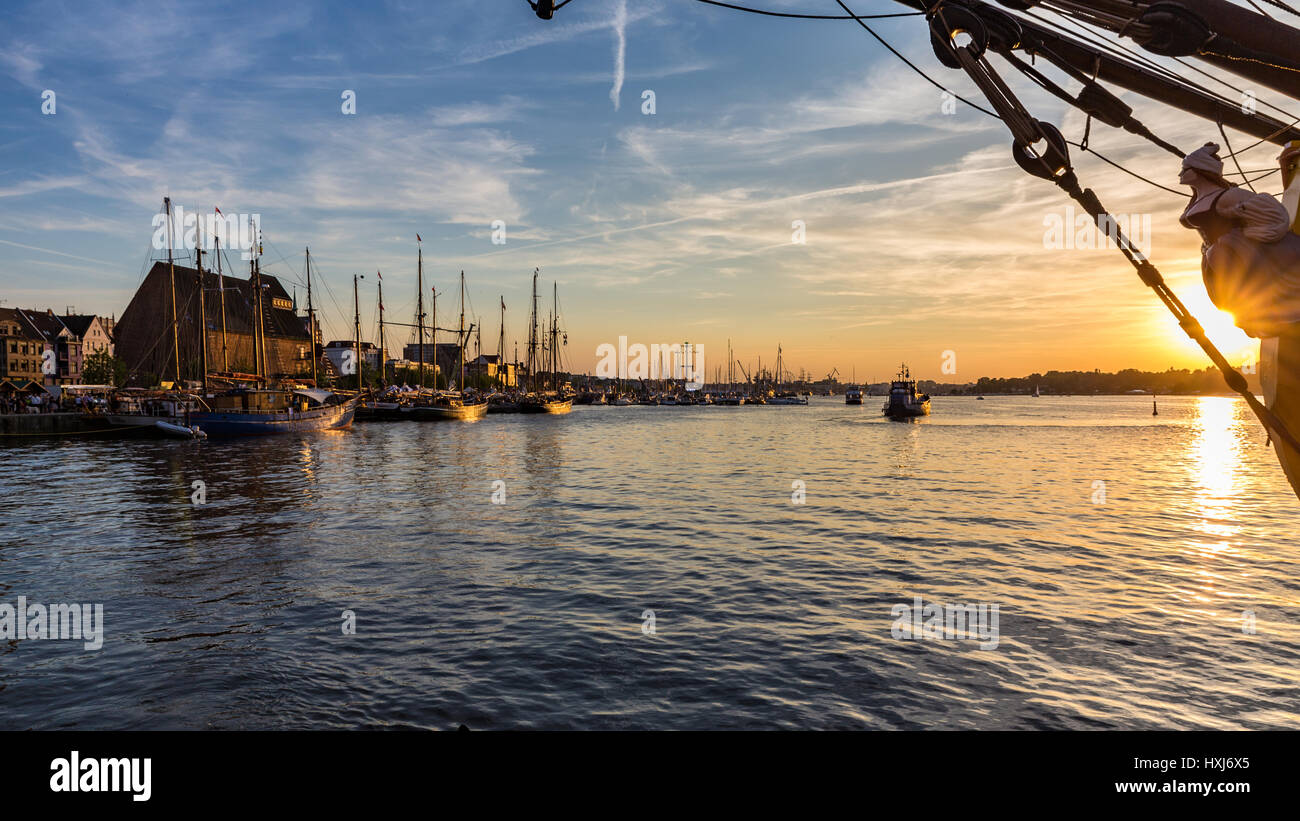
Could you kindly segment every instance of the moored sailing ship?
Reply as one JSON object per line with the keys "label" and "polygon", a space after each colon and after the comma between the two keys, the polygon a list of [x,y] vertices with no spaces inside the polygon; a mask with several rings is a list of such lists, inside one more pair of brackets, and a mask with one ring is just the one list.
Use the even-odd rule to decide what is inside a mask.
{"label": "moored sailing ship", "polygon": [[548,335],[547,354],[551,383],[549,390],[538,391],[535,378],[538,361],[537,350],[539,341],[537,303],[537,268],[533,276],[533,304],[530,322],[529,367],[530,391],[518,400],[519,411],[523,413],[541,413],[555,415],[566,414],[572,409],[573,397],[562,393],[558,382],[558,369],[559,363],[558,344],[561,334],[558,323],[558,287],[553,290],[553,309]]}

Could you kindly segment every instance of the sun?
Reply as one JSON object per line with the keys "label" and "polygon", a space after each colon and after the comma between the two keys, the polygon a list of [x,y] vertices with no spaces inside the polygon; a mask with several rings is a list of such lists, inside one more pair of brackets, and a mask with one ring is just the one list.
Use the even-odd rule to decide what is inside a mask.
{"label": "sun", "polygon": [[[1223,353],[1230,363],[1238,366],[1246,362],[1253,362],[1257,359],[1259,342],[1249,336],[1234,324],[1233,314],[1218,309],[1203,290],[1193,289],[1180,296],[1188,310],[1199,320],[1208,339]],[[1203,355],[1199,345],[1193,340],[1176,324],[1172,324],[1169,331],[1180,341],[1179,349]]]}

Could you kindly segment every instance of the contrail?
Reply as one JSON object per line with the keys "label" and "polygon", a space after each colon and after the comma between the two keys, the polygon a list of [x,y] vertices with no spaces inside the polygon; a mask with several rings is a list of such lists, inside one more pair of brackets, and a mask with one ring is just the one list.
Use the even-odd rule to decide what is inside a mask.
{"label": "contrail", "polygon": [[625,70],[626,36],[627,15],[626,0],[618,0],[615,8],[613,24],[616,38],[614,76],[610,95],[615,111],[619,110],[620,102],[620,95],[624,80]]}

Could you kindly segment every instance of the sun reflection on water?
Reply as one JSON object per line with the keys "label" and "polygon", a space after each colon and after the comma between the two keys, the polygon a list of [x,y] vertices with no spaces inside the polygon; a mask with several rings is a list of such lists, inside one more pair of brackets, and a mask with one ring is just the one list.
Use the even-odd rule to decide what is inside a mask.
{"label": "sun reflection on water", "polygon": [[[1224,397],[1201,397],[1193,408],[1193,428],[1195,432],[1190,451],[1195,510],[1200,519],[1193,527],[1200,535],[1190,542],[1188,553],[1204,563],[1190,570],[1189,589],[1184,591],[1190,601],[1200,605],[1214,607],[1227,593],[1216,584],[1223,578],[1209,561],[1236,550],[1235,542],[1240,528],[1236,521],[1236,506],[1241,488],[1242,458],[1237,400]],[[1197,608],[1199,612],[1213,616],[1214,611]]]}

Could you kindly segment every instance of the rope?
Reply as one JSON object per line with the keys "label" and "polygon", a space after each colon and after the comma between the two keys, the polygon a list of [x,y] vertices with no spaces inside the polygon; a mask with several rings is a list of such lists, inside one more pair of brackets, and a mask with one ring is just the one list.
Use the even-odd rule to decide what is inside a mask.
{"label": "rope", "polygon": [[712,0],[696,0],[703,3],[744,12],[767,16],[787,18],[828,20],[867,19],[880,19],[904,17],[921,16],[924,12],[916,12],[864,15],[826,15],[778,12],[753,8]]}
{"label": "rope", "polygon": [[[1094,111],[1082,104],[1082,94],[1076,98],[1053,81],[1009,51],[1002,51],[1002,56],[1016,68],[1041,87],[1088,115],[1087,128],[1090,128]],[[1139,121],[1129,114],[1121,126],[1125,130],[1137,135],[1180,158],[1184,157],[1185,153],[1171,143],[1158,137]],[[1102,87],[1084,78],[1085,87],[1096,89],[1101,93],[1112,97]],[[1087,132],[1083,141],[1087,142]]]}
{"label": "rope", "polygon": [[1067,141],[1068,144],[1073,145],[1093,155],[1112,166],[1152,186],[1177,195],[1181,197],[1188,197],[1187,192],[1167,187],[1131,170],[1101,154],[1085,144]]}
{"label": "rope", "polygon": [[1246,176],[1235,153],[1232,152],[1232,148],[1229,139],[1221,122],[1216,122],[1222,138],[1224,141],[1224,147],[1228,149],[1229,155],[1232,159],[1239,175],[1243,177],[1243,181],[1250,189],[1252,193],[1256,193],[1251,180],[1246,179]]}
{"label": "rope", "polygon": [[988,115],[1000,119],[997,114],[951,91],[941,84],[933,79],[897,50],[872,29],[841,0],[835,0],[856,22],[899,59],[909,66],[912,70],[937,88],[951,95],[956,99]]}
{"label": "rope", "polygon": [[[1113,238],[1120,251],[1135,269],[1143,282],[1154,291],[1187,335],[1197,343],[1220,371],[1229,387],[1242,396],[1270,435],[1275,435],[1300,452],[1300,443],[1285,426],[1251,391],[1243,375],[1233,367],[1205,334],[1203,327],[1170,288],[1159,271],[1130,240],[1091,189],[1083,189],[1067,156],[1064,172],[1053,168],[1039,155],[1044,174],[1025,168],[1031,173],[1052,181],[1092,216],[1097,226]],[[1030,122],[1041,137],[1042,130],[981,57],[977,61],[965,46],[951,49],[973,81],[987,93],[992,92],[989,101],[1003,116],[1016,140],[1018,151],[1027,144],[1022,135],[1028,132]]]}

